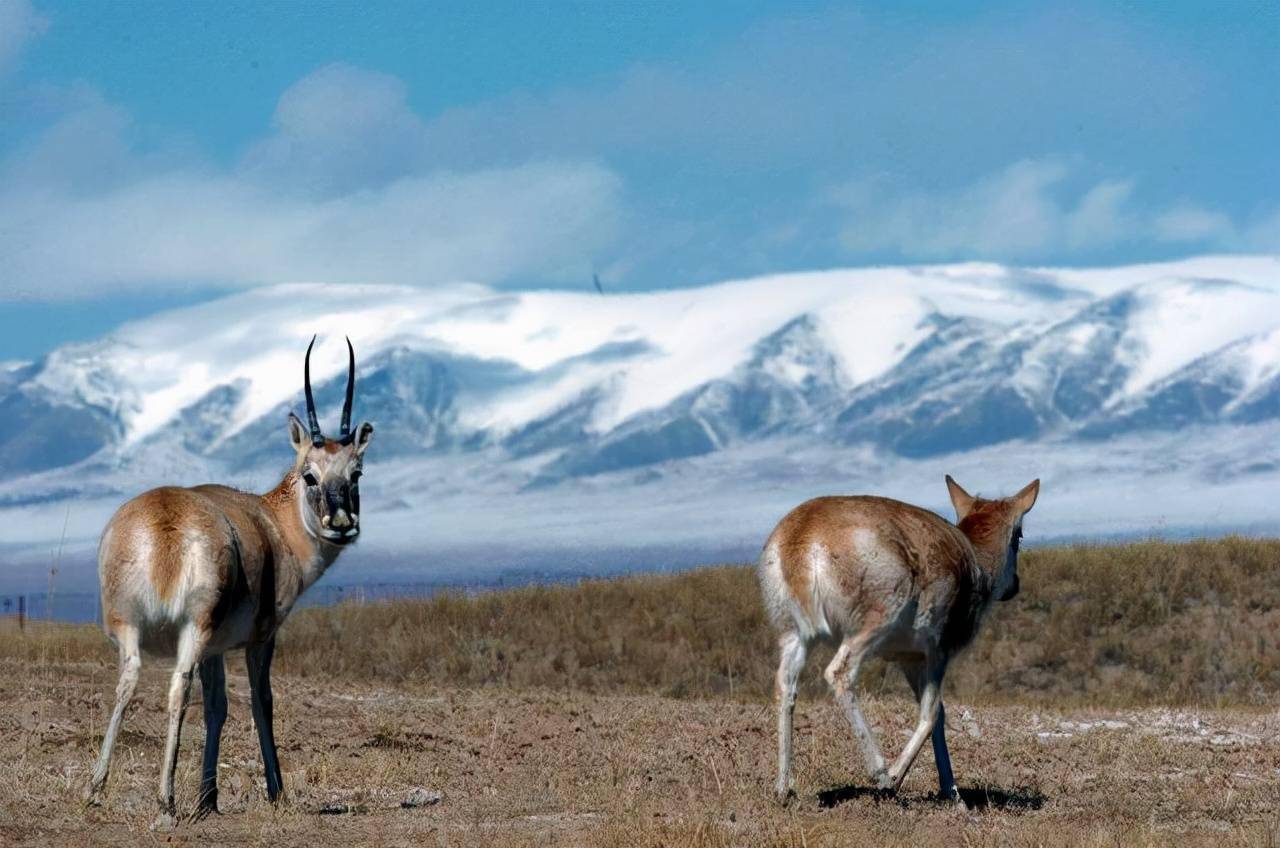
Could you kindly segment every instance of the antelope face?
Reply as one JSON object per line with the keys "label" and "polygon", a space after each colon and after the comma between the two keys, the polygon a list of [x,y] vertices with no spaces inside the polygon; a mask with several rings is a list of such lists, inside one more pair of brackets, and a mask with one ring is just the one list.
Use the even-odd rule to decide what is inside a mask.
{"label": "antelope face", "polygon": [[1017,568],[1023,521],[1038,497],[1039,479],[1029,484],[1012,497],[997,499],[984,499],[970,495],[948,475],[946,480],[953,505],[957,514],[957,525],[978,549],[990,556],[998,557],[1001,563],[994,576],[993,597],[1001,602],[1011,600],[1019,593],[1020,585]]}
{"label": "antelope face", "polygon": [[[327,439],[318,447],[304,441],[301,445],[294,443],[300,454],[298,474],[303,490],[303,517],[309,533],[332,544],[343,545],[353,541],[359,536],[359,481],[362,474],[363,455],[373,432],[373,426],[365,421],[357,427],[352,439],[344,445],[340,440]],[[308,438],[300,420],[291,415],[290,426],[291,441],[298,437]]]}
{"label": "antelope face", "polygon": [[304,361],[304,385],[309,423],[305,425],[295,414],[289,414],[289,436],[297,457],[295,468],[302,488],[301,509],[304,525],[312,535],[334,545],[345,545],[358,538],[360,505],[359,488],[363,457],[373,431],[371,423],[363,422],[352,432],[350,425],[355,379],[354,352],[348,338],[349,366],[346,395],[342,416],[340,434],[337,439],[324,437],[319,427],[309,376],[309,357],[315,340],[314,336]]}

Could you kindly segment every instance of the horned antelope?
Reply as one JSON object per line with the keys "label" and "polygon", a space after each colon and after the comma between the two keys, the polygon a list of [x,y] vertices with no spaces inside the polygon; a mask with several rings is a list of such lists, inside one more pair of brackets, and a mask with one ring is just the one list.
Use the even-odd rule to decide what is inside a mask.
{"label": "horned antelope", "polygon": [[308,371],[314,336],[304,358],[304,385],[309,425],[290,412],[287,431],[296,456],[292,467],[274,489],[260,496],[217,485],[154,488],[123,505],[107,524],[98,549],[104,629],[119,648],[120,672],[115,705],[103,740],[100,755],[85,794],[89,803],[97,803],[104,787],[121,721],[135,690],[141,664],[140,650],[176,658],[168,691],[168,726],[158,793],[160,811],[153,827],[166,830],[175,824],[174,778],[179,739],[193,675],[198,665],[202,685],[206,736],[197,817],[217,810],[217,769],[219,742],[227,708],[223,654],[231,649],[245,648],[253,714],[263,758],[268,798],[274,802],[282,794],[282,780],[273,734],[270,671],[277,630],[298,599],[359,535],[359,479],[373,427],[365,421],[352,431],[350,424],[355,380],[355,357],[350,342],[346,394],[338,439],[324,437],[318,422]]}
{"label": "horned antelope", "polygon": [[[820,497],[794,508],[776,527],[763,549],[758,573],[769,617],[780,632],[781,655],[776,682],[779,752],[776,792],[785,801],[791,786],[792,726],[798,678],[811,645],[819,639],[839,646],[824,675],[863,750],[868,770],[882,790],[897,792],[926,738],[931,735],[942,796],[961,803],[945,741],[945,715],[940,691],[949,661],[972,640],[992,600],[1008,601],[1018,593],[1017,559],[1023,519],[1037,499],[1040,480],[1035,480],[1012,497],[992,500],[974,497],[947,475],[946,482],[957,519],[954,525],[932,512],[899,501],[877,497]],[[913,733],[894,765],[889,769],[859,706],[855,683],[864,660],[875,655],[891,660],[902,669],[919,703],[919,718]]]}

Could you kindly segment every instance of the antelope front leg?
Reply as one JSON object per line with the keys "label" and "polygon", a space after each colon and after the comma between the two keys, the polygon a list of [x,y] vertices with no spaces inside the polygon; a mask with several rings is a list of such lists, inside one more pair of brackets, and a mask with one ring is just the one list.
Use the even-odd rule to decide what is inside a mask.
{"label": "antelope front leg", "polygon": [[176,814],[174,782],[181,730],[184,714],[189,702],[190,688],[196,665],[205,641],[204,636],[195,625],[186,625],[179,636],[177,658],[171,678],[168,701],[169,721],[158,798],[160,811],[152,826],[153,830],[171,830],[176,824]]}
{"label": "antelope front leg", "polygon": [[270,681],[270,667],[274,649],[274,637],[263,643],[249,646],[245,651],[251,687],[252,712],[259,739],[264,765],[268,797],[271,802],[276,802],[282,793],[282,779],[273,732],[272,719],[273,702]]}
{"label": "antelope front leg", "polygon": [[939,779],[939,788],[940,794],[943,799],[955,802],[961,806],[965,806],[954,777],[945,738],[945,706],[939,698],[938,712],[932,733],[932,742]]}
{"label": "antelope front leg", "polygon": [[[940,796],[944,799],[953,801],[964,807],[964,804],[955,781],[945,737],[946,716],[944,703],[939,697],[938,714],[932,731],[932,743],[939,782]],[[925,679],[925,667],[923,662],[900,662],[900,666],[917,699],[921,697]]]}
{"label": "antelope front leg", "polygon": [[847,639],[842,643],[824,674],[832,690],[835,701],[845,715],[862,750],[867,770],[879,789],[884,790],[890,788],[890,781],[885,769],[885,762],[874,734],[861,711],[856,688],[861,665],[866,654],[869,643],[874,637],[874,629],[868,628],[857,636]]}
{"label": "antelope front leg", "polygon": [[933,731],[941,702],[940,692],[944,668],[931,663],[927,665],[919,696],[919,719],[915,730],[903,751],[889,772],[890,790],[897,792],[926,739]]}
{"label": "antelope front leg", "polygon": [[227,704],[225,682],[225,665],[223,655],[218,655],[204,660],[198,665],[201,680],[206,737],[203,759],[201,787],[195,818],[202,818],[209,814],[218,812],[217,769],[221,734],[227,713]]}

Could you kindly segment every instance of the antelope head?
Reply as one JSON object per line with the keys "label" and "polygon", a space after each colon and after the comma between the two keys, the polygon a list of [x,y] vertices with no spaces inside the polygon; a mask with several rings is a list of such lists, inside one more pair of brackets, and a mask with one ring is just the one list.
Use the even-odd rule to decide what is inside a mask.
{"label": "antelope head", "polygon": [[363,422],[353,430],[350,425],[355,381],[354,351],[348,338],[349,366],[346,393],[338,438],[324,436],[319,425],[309,375],[309,357],[315,340],[313,336],[304,361],[304,384],[308,421],[307,426],[292,412],[289,416],[289,436],[296,453],[295,471],[302,488],[300,507],[304,524],[311,535],[333,545],[346,545],[359,536],[359,480],[361,476],[363,456],[373,432],[371,423]]}
{"label": "antelope head", "polygon": [[1017,564],[1024,515],[1031,510],[1038,496],[1039,480],[1035,480],[1011,497],[999,499],[983,499],[969,494],[948,475],[946,481],[951,500],[957,515],[956,525],[970,540],[979,556],[988,566],[994,580],[993,597],[1000,601],[1009,601],[1020,591]]}

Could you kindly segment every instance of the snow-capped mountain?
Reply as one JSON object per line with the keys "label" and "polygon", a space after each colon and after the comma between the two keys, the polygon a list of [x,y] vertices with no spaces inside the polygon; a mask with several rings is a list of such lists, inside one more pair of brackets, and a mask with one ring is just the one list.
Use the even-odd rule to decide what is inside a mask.
{"label": "snow-capped mountain", "polygon": [[[465,284],[427,290],[369,285],[294,285],[256,290],[134,322],[95,342],[59,347],[37,362],[0,367],[0,479],[0,507],[31,510],[72,497],[114,503],[153,482],[219,479],[260,487],[289,459],[283,421],[288,410],[301,410],[301,356],[313,332],[319,335],[311,369],[322,419],[331,423],[341,405],[348,334],[358,356],[356,416],[377,423],[369,477],[396,509],[478,496],[554,499],[582,493],[694,490],[689,473],[733,487],[801,455],[829,471],[855,458],[865,480],[890,480],[889,469],[961,466],[974,456],[1072,457],[1078,480],[1116,470],[1094,460],[1118,439],[1143,456],[1140,473],[1149,482],[1188,466],[1170,439],[1228,432],[1250,448],[1237,456],[1221,445],[1198,474],[1219,484],[1270,473],[1263,434],[1280,426],[1280,260],[1274,257],[1207,257],[1174,263],[1095,270],[1018,269],[982,264],[790,274],[676,290],[606,296],[558,291],[511,293]],[[762,484],[774,491],[823,474],[792,466]],[[31,528],[28,543],[48,537]]]}

